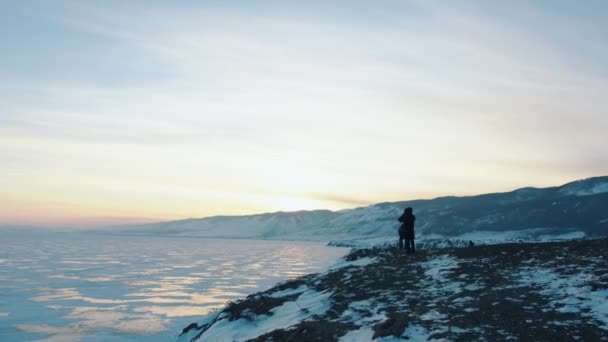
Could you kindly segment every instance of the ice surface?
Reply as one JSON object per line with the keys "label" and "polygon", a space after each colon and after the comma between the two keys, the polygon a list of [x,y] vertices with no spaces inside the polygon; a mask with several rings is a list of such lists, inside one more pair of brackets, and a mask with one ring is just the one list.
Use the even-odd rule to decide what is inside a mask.
{"label": "ice surface", "polygon": [[279,281],[324,269],[346,253],[347,249],[323,246],[319,243],[239,240],[219,240],[158,237],[95,236],[76,234],[48,234],[43,237],[18,234],[0,235],[0,341],[48,340],[59,341],[169,341],[174,340],[184,327],[227,302],[267,288]]}

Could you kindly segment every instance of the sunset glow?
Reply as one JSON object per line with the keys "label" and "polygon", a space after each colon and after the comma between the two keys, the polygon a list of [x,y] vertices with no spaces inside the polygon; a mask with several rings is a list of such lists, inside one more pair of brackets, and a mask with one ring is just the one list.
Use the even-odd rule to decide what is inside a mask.
{"label": "sunset glow", "polygon": [[594,2],[577,9],[543,2],[450,2],[416,1],[359,3],[330,3],[200,2],[183,2],[179,5],[152,1],[139,6],[123,1],[89,2],[60,1],[32,3],[19,1],[0,5],[0,38],[4,45],[0,65],[0,224],[100,225],[279,211],[352,208],[379,202],[510,190],[524,186],[549,186],[608,173],[608,97],[608,26],[600,14],[608,10],[606,2]]}

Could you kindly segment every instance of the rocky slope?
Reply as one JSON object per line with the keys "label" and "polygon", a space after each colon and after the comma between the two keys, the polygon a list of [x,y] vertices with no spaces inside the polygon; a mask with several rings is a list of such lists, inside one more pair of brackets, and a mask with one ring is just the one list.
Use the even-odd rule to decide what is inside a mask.
{"label": "rocky slope", "polygon": [[267,291],[251,295],[224,308],[185,328],[178,342],[197,341],[395,341],[399,340],[488,341],[517,340],[608,341],[608,239],[545,243],[517,243],[420,251],[412,256],[394,248],[358,249],[324,273],[309,275],[280,284]]}
{"label": "rocky slope", "polygon": [[413,207],[417,218],[417,233],[419,238],[429,239],[459,238],[463,240],[483,240],[487,237],[497,238],[496,231],[506,234],[501,241],[514,240],[544,240],[535,238],[544,235],[558,235],[578,233],[574,237],[601,235],[608,231],[608,177],[596,177],[566,184],[562,186],[542,189],[524,188],[510,192],[464,197],[444,197],[431,200],[419,200],[377,204],[371,206],[336,212],[326,210],[277,213],[243,216],[222,216],[200,219],[194,219],[116,228],[113,232],[123,234],[141,234],[237,238],[316,240],[324,241],[337,240],[370,240],[394,236],[398,225],[396,219],[407,205]]}

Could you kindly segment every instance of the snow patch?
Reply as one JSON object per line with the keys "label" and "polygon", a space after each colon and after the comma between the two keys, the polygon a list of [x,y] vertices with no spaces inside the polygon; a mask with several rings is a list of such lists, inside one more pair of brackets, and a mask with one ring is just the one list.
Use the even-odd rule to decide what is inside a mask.
{"label": "snow patch", "polygon": [[468,296],[464,296],[466,297],[460,297],[453,300],[451,301],[454,303],[461,303],[470,302],[475,300],[475,298]]}
{"label": "snow patch", "polygon": [[561,274],[554,270],[549,268],[531,267],[524,267],[519,274],[519,281],[522,286],[534,286],[540,288],[539,293],[549,297],[553,300],[549,304],[552,309],[564,313],[579,313],[584,316],[590,316],[600,322],[600,328],[608,331],[608,289],[592,291],[590,285],[598,281],[597,276],[583,272],[567,275]]}
{"label": "snow patch", "polygon": [[338,341],[341,342],[367,342],[372,341],[373,336],[374,332],[371,327],[362,327],[359,329],[350,331],[346,334],[341,337]]}
{"label": "snow patch", "polygon": [[581,231],[576,231],[572,232],[559,234],[547,234],[539,235],[537,239],[540,241],[550,241],[569,240],[582,239],[587,237],[587,234]]}
{"label": "snow patch", "polygon": [[608,182],[601,183],[588,187],[581,186],[581,184],[585,185],[579,181],[574,183],[573,184],[562,189],[558,192],[568,195],[583,196],[598,194],[608,192]]}
{"label": "snow patch", "polygon": [[401,336],[410,340],[415,341],[425,341],[429,340],[429,336],[430,336],[429,332],[422,326],[418,325],[412,325],[407,327],[404,331]]}
{"label": "snow patch", "polygon": [[279,298],[287,296],[301,293],[307,290],[308,288],[307,286],[303,285],[299,287],[294,289],[288,289],[280,291],[275,292],[269,295],[271,297],[275,298]]}
{"label": "snow patch", "polygon": [[484,230],[468,232],[457,236],[451,237],[448,239],[455,240],[472,241],[481,244],[496,244],[508,242],[518,242],[521,240],[525,241],[544,242],[577,239],[586,238],[587,234],[581,231],[571,231],[564,233],[556,233],[553,229],[545,228],[530,228],[532,229],[518,230],[496,231],[484,231]]}
{"label": "snow patch", "polygon": [[333,265],[329,267],[329,270],[334,270],[345,267],[352,266],[361,267],[369,265],[377,262],[380,260],[376,257],[364,257],[353,261],[347,261],[344,259],[342,259]]}
{"label": "snow patch", "polygon": [[[341,317],[345,321],[349,321],[359,325],[367,326],[373,324],[386,320],[387,318],[384,312],[385,307],[381,305],[378,305],[379,301],[375,300],[378,298],[370,298],[370,299],[361,301],[357,301],[350,303],[348,308],[343,313]],[[370,313],[375,313],[368,316],[362,317],[359,312]]]}
{"label": "snow patch", "polygon": [[222,318],[210,327],[200,338],[201,341],[242,341],[255,338],[268,332],[278,329],[286,329],[294,325],[315,315],[322,315],[330,308],[331,304],[329,298],[334,292],[324,292],[320,293],[313,290],[308,290],[303,293],[294,301],[289,301],[271,310],[271,315],[268,316],[264,315],[256,317],[252,320],[241,318],[232,322],[226,318]]}
{"label": "snow patch", "polygon": [[476,291],[481,290],[485,288],[486,287],[480,284],[471,284],[464,287],[464,289],[468,291]]}
{"label": "snow patch", "polygon": [[432,310],[420,316],[420,319],[424,321],[440,321],[445,319],[446,317],[446,315],[440,313],[434,310]]}
{"label": "snow patch", "polygon": [[419,264],[426,269],[425,275],[430,277],[434,280],[440,282],[446,282],[449,280],[444,276],[452,272],[451,270],[458,267],[458,262],[455,258],[448,255],[443,255],[426,262]]}

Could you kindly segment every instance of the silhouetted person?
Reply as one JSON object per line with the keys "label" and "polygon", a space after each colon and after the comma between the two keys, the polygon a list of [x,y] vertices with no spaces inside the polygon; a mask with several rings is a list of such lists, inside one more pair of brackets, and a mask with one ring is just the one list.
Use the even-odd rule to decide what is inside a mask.
{"label": "silhouetted person", "polygon": [[473,247],[475,245],[473,241],[471,239],[469,242],[469,247]]}
{"label": "silhouetted person", "polygon": [[402,223],[399,229],[399,248],[402,249],[403,247],[403,240],[405,240],[405,248],[408,253],[415,253],[415,246],[414,241],[415,237],[414,230],[415,216],[413,215],[413,211],[411,207],[404,209],[403,214],[399,218],[399,222]]}

